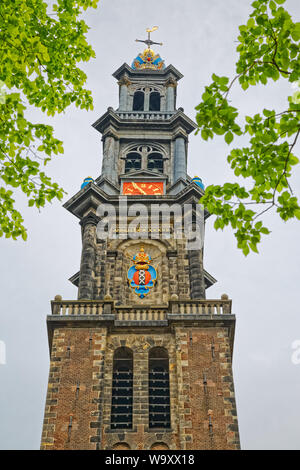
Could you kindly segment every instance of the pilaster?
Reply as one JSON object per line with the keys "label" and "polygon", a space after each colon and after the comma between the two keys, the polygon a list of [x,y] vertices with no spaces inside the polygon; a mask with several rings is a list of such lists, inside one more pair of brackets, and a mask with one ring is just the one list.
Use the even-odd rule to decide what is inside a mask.
{"label": "pilaster", "polygon": [[78,293],[78,299],[93,299],[94,292],[95,272],[96,246],[96,231],[97,219],[93,216],[89,216],[81,221],[82,229],[82,252],[80,268],[79,286]]}

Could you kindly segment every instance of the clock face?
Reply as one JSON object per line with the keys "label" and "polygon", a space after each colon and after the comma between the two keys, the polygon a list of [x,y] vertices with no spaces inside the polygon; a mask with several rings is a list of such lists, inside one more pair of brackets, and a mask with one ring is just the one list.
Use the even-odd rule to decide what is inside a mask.
{"label": "clock face", "polygon": [[130,181],[132,182],[124,182],[123,185],[123,195],[162,195],[163,193],[163,182],[136,182]]}

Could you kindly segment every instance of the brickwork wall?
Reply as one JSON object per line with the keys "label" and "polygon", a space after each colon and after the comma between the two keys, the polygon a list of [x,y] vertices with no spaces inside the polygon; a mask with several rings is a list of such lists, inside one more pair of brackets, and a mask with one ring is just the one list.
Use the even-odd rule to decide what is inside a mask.
{"label": "brickwork wall", "polygon": [[239,449],[239,438],[231,362],[230,344],[226,328],[193,328],[176,328],[177,369],[178,381],[179,419],[181,448],[186,449]]}
{"label": "brickwork wall", "polygon": [[48,389],[45,410],[41,449],[96,449],[100,439],[99,435],[101,424],[101,407],[102,393],[101,389],[106,343],[106,328],[93,329],[85,328],[64,328],[55,330],[52,347]]}

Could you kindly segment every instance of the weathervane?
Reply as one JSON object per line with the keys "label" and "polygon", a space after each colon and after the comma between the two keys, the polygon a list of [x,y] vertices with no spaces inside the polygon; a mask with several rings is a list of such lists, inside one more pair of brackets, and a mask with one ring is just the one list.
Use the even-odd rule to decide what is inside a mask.
{"label": "weathervane", "polygon": [[136,42],[142,42],[146,44],[147,44],[149,50],[150,48],[150,46],[154,44],[159,45],[163,45],[163,43],[161,43],[155,42],[150,39],[150,33],[156,31],[158,28],[158,26],[154,26],[152,29],[148,28],[147,27],[146,31],[148,34],[148,39],[146,40],[140,40],[136,39]]}

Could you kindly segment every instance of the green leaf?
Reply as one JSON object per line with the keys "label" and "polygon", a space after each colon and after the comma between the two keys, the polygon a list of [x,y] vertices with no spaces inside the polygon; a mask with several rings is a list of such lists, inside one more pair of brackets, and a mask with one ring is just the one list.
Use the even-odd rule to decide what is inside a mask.
{"label": "green leaf", "polygon": [[257,248],[256,244],[250,242],[249,245],[250,248],[253,252],[258,253],[259,253]]}
{"label": "green leaf", "polygon": [[249,254],[250,250],[248,246],[249,245],[245,245],[242,249],[244,255],[247,256]]}
{"label": "green leaf", "polygon": [[243,90],[247,90],[249,88],[249,84],[247,82],[243,82],[241,85],[241,86]]}
{"label": "green leaf", "polygon": [[295,23],[294,28],[291,32],[291,35],[294,41],[299,41],[300,39],[300,23]]}
{"label": "green leaf", "polygon": [[294,212],[295,217],[299,220],[300,220],[300,209],[296,209]]}
{"label": "green leaf", "polygon": [[225,135],[224,140],[225,138],[226,143],[229,144],[231,143],[233,139],[233,135],[231,131],[228,131]]}

